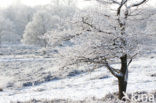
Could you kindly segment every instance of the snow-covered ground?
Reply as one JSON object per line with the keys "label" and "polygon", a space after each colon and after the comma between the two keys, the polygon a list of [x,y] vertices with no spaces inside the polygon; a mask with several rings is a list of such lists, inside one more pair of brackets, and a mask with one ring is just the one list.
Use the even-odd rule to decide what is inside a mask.
{"label": "snow-covered ground", "polygon": [[[55,69],[53,63],[54,59],[52,55],[56,51],[49,49],[47,54],[44,54],[44,50],[40,48],[36,48],[20,46],[12,46],[14,47],[2,46],[0,52],[0,86],[3,90],[0,94],[0,103],[9,103],[12,101],[16,102],[17,101],[28,101],[34,99],[40,99],[38,100],[45,99],[49,100],[56,99],[63,99],[82,100],[89,97],[103,98],[106,94],[111,93],[118,91],[117,79],[111,75],[109,71],[104,67],[93,70],[76,69],[72,70],[59,70]],[[147,91],[151,92],[156,90],[156,45],[152,44],[152,45],[146,47],[143,52],[141,56],[137,57],[132,63],[129,68],[129,74],[128,87],[127,92],[130,93],[138,91]],[[118,64],[111,65],[118,68],[121,66]]]}

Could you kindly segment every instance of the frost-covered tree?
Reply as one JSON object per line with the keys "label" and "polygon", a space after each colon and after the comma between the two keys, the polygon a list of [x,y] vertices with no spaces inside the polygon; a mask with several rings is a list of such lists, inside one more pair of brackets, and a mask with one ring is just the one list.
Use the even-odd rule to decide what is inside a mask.
{"label": "frost-covered tree", "polygon": [[[87,63],[92,64],[98,66],[104,66],[118,79],[119,91],[119,99],[122,99],[124,95],[124,92],[126,92],[128,76],[128,67],[132,61],[133,57],[136,55],[138,44],[137,40],[138,36],[137,34],[141,34],[143,33],[138,24],[142,18],[142,16],[140,16],[140,11],[142,7],[142,5],[146,3],[148,1],[146,0],[138,0],[137,2],[129,0],[96,0],[98,4],[97,6],[98,8],[93,9],[95,10],[88,10],[75,16],[73,24],[77,26],[73,28],[67,31],[69,32],[64,31],[61,33],[56,33],[58,32],[55,33],[59,35],[55,39],[56,41],[63,40],[70,40],[73,44],[72,46],[68,46],[64,48],[59,49],[59,54],[56,56],[59,57],[60,55],[60,59],[58,59],[58,65],[62,68],[72,65],[82,63]],[[116,60],[120,60],[121,64],[121,68],[120,69],[116,69],[111,66],[110,63]]]}
{"label": "frost-covered tree", "polygon": [[[22,37],[24,29],[28,22],[32,20],[32,16],[35,10],[30,7],[24,5],[18,4],[20,5],[16,5],[10,6],[7,8],[1,11],[2,12],[1,14],[5,19],[10,21],[10,23],[11,21],[14,27],[14,30],[12,34],[11,35],[13,36],[9,36],[5,35],[6,36],[4,37],[9,39],[10,37],[10,42],[13,43],[20,43],[20,41]],[[8,31],[6,32],[11,32],[8,28]]]}
{"label": "frost-covered tree", "polygon": [[14,32],[15,32],[15,28],[14,27],[13,22],[6,18],[1,15],[0,18],[0,45],[2,43],[6,43],[13,42],[12,39],[12,38],[16,38],[16,36]]}
{"label": "frost-covered tree", "polygon": [[27,24],[26,28],[23,35],[23,42],[27,44],[32,44],[45,46],[47,44],[46,41],[43,41],[45,40],[40,37],[43,36],[45,33],[53,28],[57,28],[57,24],[59,21],[59,17],[56,15],[54,15],[54,16],[49,13],[48,11],[44,10],[40,11],[39,11],[35,14],[34,15],[33,20]]}
{"label": "frost-covered tree", "polygon": [[[23,35],[23,41],[25,44],[29,44],[38,45],[46,47],[48,45],[48,41],[47,39],[49,38],[44,38],[44,35],[46,35],[51,31],[60,30],[60,29],[62,30],[66,28],[65,25],[65,23],[67,19],[72,17],[74,14],[74,9],[72,7],[62,6],[55,7],[49,6],[48,8],[46,7],[34,14],[33,20],[27,25]],[[53,35],[52,33],[51,35]]]}

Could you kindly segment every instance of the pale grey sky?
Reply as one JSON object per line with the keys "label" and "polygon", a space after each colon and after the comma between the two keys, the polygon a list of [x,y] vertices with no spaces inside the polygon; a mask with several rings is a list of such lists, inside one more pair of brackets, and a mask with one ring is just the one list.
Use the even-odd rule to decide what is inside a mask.
{"label": "pale grey sky", "polygon": [[[16,3],[20,3],[31,6],[42,5],[43,5],[47,4],[51,2],[51,0],[0,0],[0,8],[4,8],[10,5],[14,4],[15,6]],[[78,0],[78,5],[77,3],[78,7],[82,8],[89,5],[93,5],[94,3],[87,2],[83,2],[83,0]],[[154,7],[156,7],[156,0],[148,0],[150,1],[149,4]],[[134,0],[132,1],[136,1],[138,0]]]}
{"label": "pale grey sky", "polygon": [[[43,5],[51,3],[52,0],[0,0],[0,8],[5,8],[11,5],[14,5],[18,3],[24,4],[30,6]],[[92,5],[95,3],[83,2],[83,0],[78,0],[78,4],[77,2],[78,7],[82,8],[88,5]]]}

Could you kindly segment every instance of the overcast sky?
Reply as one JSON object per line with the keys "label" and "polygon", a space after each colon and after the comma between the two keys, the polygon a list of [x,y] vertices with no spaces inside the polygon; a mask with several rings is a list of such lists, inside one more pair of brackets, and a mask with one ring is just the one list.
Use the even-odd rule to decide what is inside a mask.
{"label": "overcast sky", "polygon": [[[0,8],[4,8],[10,6],[8,5],[18,4],[16,3],[21,3],[29,6],[44,5],[49,3],[53,0],[0,0]],[[81,8],[85,7],[85,6],[94,4],[95,3],[83,2],[83,0],[77,0],[79,1],[77,5]],[[150,5],[154,7],[156,7],[156,0],[148,0],[150,1]],[[138,0],[133,0],[136,1]]]}
{"label": "overcast sky", "polygon": [[[24,4],[30,6],[43,5],[51,3],[52,0],[0,0],[0,8],[5,8],[11,5],[20,4],[18,3]],[[85,2],[82,0],[78,0],[78,4],[77,2],[78,7],[82,8],[88,5],[93,5],[94,3]]]}

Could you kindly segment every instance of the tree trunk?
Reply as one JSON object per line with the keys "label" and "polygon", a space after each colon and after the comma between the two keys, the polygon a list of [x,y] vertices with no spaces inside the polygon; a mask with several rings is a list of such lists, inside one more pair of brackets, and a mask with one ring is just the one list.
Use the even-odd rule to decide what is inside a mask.
{"label": "tree trunk", "polygon": [[123,96],[124,98],[124,92],[126,92],[127,85],[128,73],[127,59],[127,54],[123,55],[120,59],[121,59],[121,69],[120,70],[123,75],[123,76],[118,78],[119,92],[119,99],[123,99],[124,101]]}

